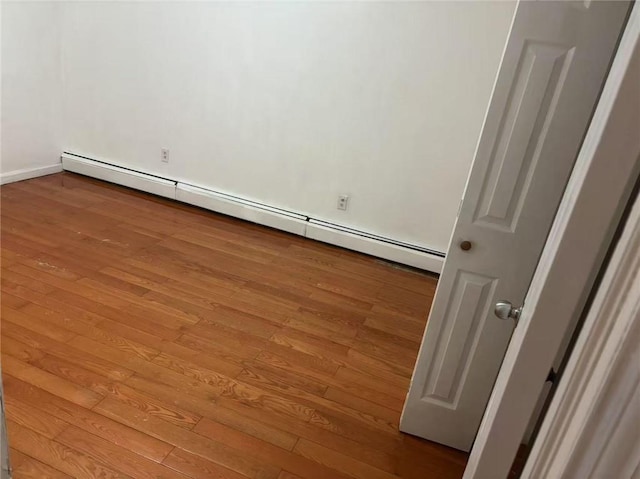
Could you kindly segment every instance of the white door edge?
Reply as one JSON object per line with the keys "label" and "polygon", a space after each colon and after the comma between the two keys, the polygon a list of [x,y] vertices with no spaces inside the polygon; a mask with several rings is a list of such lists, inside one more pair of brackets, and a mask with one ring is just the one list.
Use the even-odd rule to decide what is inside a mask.
{"label": "white door edge", "polygon": [[[636,4],[632,12],[591,124],[532,282],[518,326],[515,330],[483,419],[463,479],[487,479],[506,478],[548,373],[565,333],[581,312],[605,253],[640,170],[640,111],[637,101],[640,91],[640,7]],[[538,450],[543,439],[540,435],[533,447]],[[562,476],[534,474],[530,478]]]}

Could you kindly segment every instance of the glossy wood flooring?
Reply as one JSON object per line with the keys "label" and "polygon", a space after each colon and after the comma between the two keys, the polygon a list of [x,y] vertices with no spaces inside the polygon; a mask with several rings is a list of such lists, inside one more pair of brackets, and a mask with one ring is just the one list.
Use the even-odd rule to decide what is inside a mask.
{"label": "glossy wood flooring", "polygon": [[467,455],[398,432],[398,420],[436,282],[430,276],[403,270],[362,255],[71,174],[63,173],[1,187],[2,239],[2,366],[14,478],[152,478],[305,479],[461,478]]}

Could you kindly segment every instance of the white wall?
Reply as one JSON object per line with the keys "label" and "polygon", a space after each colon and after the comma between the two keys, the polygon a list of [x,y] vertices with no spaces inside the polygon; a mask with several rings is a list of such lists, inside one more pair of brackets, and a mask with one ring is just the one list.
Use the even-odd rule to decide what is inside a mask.
{"label": "white wall", "polygon": [[60,162],[61,144],[61,96],[62,92],[61,75],[60,40],[61,24],[60,5],[53,2],[2,2],[1,12],[1,116],[0,179],[4,182],[61,169]]}
{"label": "white wall", "polygon": [[[233,194],[403,241],[445,252],[474,150],[515,4],[472,2],[229,2],[216,3],[79,2],[63,6],[64,144],[66,151]],[[335,209],[339,193],[351,195],[348,212]],[[170,164],[160,163],[160,148],[170,148]]]}

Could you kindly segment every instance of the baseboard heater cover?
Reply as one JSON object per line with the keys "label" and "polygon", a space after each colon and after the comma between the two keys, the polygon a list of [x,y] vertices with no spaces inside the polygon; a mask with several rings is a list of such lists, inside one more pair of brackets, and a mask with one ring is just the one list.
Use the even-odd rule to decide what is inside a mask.
{"label": "baseboard heater cover", "polygon": [[62,156],[62,169],[173,199],[209,210],[302,236],[432,272],[440,273],[444,262],[444,253],[394,240],[351,228],[312,218],[305,215],[278,208],[195,185],[143,173],[96,160],[65,152]]}
{"label": "baseboard heater cover", "polygon": [[113,165],[72,154],[66,153],[61,155],[62,162],[62,166],[64,170],[77,173],[146,192],[173,199],[176,197],[176,182],[170,180]]}
{"label": "baseboard heater cover", "polygon": [[444,254],[416,246],[412,246],[390,240],[318,220],[310,219],[307,226],[306,237],[312,239],[339,246],[421,269],[440,274],[444,261]]}
{"label": "baseboard heater cover", "polygon": [[180,201],[210,210],[256,223],[303,236],[305,236],[307,217],[303,215],[275,208],[255,202],[228,195],[211,190],[183,183],[176,183],[176,199]]}

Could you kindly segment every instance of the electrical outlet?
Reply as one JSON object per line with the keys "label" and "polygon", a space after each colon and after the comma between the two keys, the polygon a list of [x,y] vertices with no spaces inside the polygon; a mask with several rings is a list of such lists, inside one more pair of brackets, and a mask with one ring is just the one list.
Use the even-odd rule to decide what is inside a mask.
{"label": "electrical outlet", "polygon": [[349,197],[346,195],[342,195],[338,196],[337,204],[337,208],[340,210],[347,210]]}
{"label": "electrical outlet", "polygon": [[169,161],[169,149],[165,148],[161,149],[161,162],[166,163],[170,162]]}

